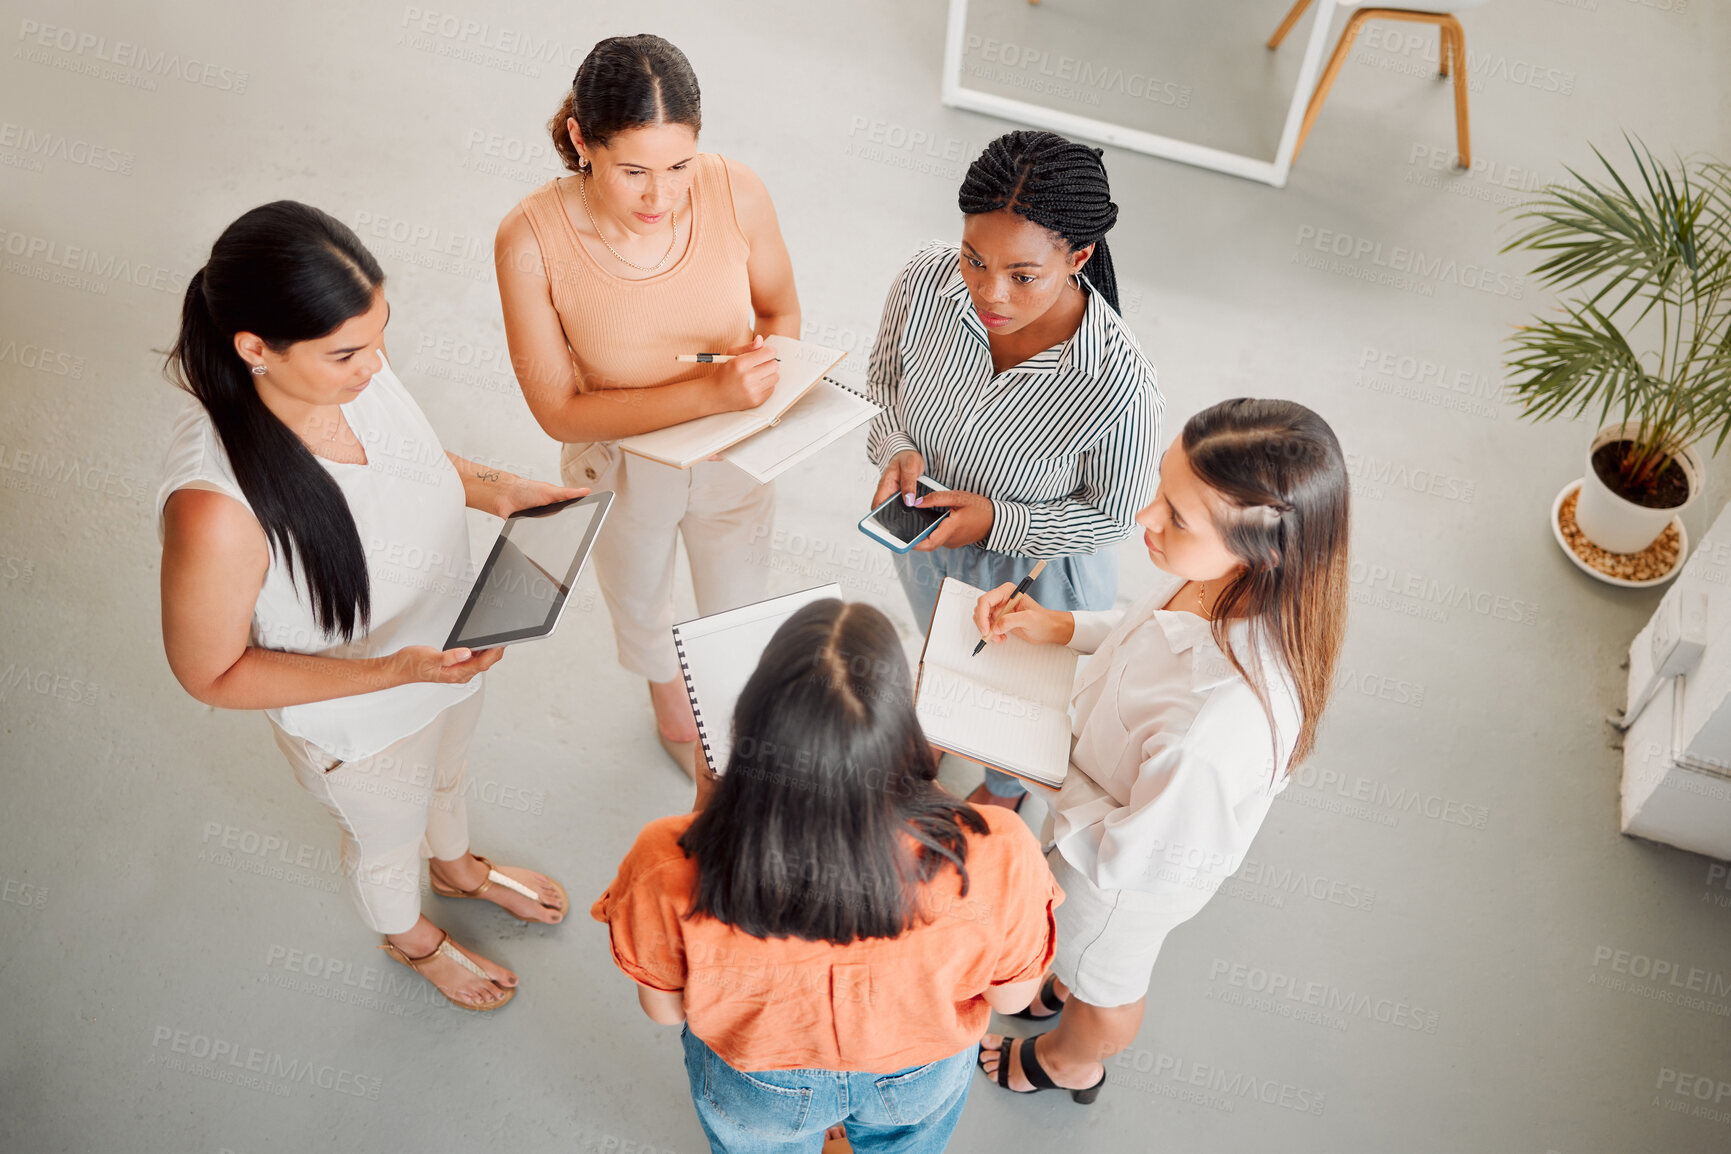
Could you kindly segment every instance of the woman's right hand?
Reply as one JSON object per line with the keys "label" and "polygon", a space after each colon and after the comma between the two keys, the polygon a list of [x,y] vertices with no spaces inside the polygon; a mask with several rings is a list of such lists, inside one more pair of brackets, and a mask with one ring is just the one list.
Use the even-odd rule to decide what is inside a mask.
{"label": "woman's right hand", "polygon": [[979,633],[991,644],[1000,643],[1012,634],[1035,644],[1067,644],[1074,635],[1074,616],[1071,612],[1051,610],[1041,606],[1029,594],[1023,594],[1008,612],[999,617],[994,629],[991,618],[1013,595],[1017,585],[1007,582],[979,596],[973,618]]}
{"label": "woman's right hand", "polygon": [[769,398],[779,381],[779,369],[774,347],[766,345],[761,335],[755,335],[751,343],[729,350],[734,359],[721,365],[712,379],[721,399],[722,411],[736,411],[756,408]]}
{"label": "woman's right hand", "polygon": [[919,479],[925,472],[923,456],[917,450],[903,450],[893,456],[884,470],[870,505],[871,509],[876,509],[893,494],[900,491],[906,500],[916,493]]}
{"label": "woman's right hand", "polygon": [[383,659],[401,675],[405,684],[426,682],[446,684],[463,684],[493,666],[503,655],[502,645],[476,652],[464,647],[443,651],[431,646],[408,646]]}

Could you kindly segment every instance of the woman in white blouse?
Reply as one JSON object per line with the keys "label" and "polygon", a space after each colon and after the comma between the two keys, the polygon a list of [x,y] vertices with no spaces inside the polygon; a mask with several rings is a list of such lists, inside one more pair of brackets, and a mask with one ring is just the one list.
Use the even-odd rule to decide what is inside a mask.
{"label": "woman in white blouse", "polygon": [[1048,860],[1067,897],[1055,913],[1059,941],[1049,977],[1023,1018],[1063,1017],[1051,1032],[1026,1040],[987,1035],[981,1045],[980,1068],[1010,1091],[1068,1088],[1077,1101],[1090,1102],[1105,1078],[1103,1059],[1130,1044],[1140,1027],[1153,966],[1167,932],[1196,914],[1239,865],[1289,772],[1312,750],[1343,637],[1347,599],[1348,484],[1339,442],[1320,416],[1293,401],[1240,399],[1220,403],[1194,416],[1162,459],[1160,489],[1138,518],[1151,559],[1161,572],[1153,592],[1127,612],[1059,612],[1022,598],[992,628],[991,617],[1014,591],[1007,583],[979,598],[975,622],[991,642],[1013,635],[1091,653],[1075,684],[1072,763],[1048,826]]}

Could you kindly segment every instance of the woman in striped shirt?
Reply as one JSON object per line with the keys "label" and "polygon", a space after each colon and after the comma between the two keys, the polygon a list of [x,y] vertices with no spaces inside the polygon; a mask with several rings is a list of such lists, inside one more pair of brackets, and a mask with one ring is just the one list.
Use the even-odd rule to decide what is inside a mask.
{"label": "woman in striped shirt", "polygon": [[[889,292],[869,370],[870,397],[884,409],[869,429],[868,454],[883,471],[872,507],[899,491],[910,505],[922,473],[948,488],[918,503],[954,510],[940,526],[895,564],[917,621],[928,622],[943,578],[949,575],[982,589],[1021,580],[1040,558],[1049,564],[1030,592],[1043,606],[1101,611],[1113,607],[1118,583],[1115,545],[1133,532],[1135,514],[1153,495],[1163,402],[1153,369],[1119,314],[1115,275],[1104,237],[1117,220],[1100,151],[1043,131],[1020,130],[994,140],[971,165],[957,199],[964,216],[961,245],[932,244],[906,264]],[[990,769],[969,800],[1018,808],[1026,792],[1014,777]]]}

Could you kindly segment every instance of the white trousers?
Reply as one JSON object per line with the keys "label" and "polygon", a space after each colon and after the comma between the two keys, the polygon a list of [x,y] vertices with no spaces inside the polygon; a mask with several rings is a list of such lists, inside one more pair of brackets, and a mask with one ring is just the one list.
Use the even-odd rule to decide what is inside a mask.
{"label": "white trousers", "polygon": [[384,934],[406,933],[420,916],[421,858],[434,856],[445,861],[463,856],[469,845],[464,787],[467,751],[481,712],[484,687],[442,712],[427,725],[366,759],[345,764],[319,747],[272,724],[276,739],[302,786],[333,816],[342,832],[341,855],[343,873],[362,919],[372,930]]}
{"label": "white trousers", "polygon": [[766,554],[774,519],[774,484],[760,484],[730,463],[705,460],[683,471],[623,451],[613,442],[566,445],[561,455],[561,476],[567,486],[614,490],[614,504],[593,553],[598,581],[612,618],[619,661],[626,669],[655,683],[679,677],[677,654],[672,640],[674,573],[678,539],[684,537],[699,615],[710,615],[766,598],[768,565],[752,558],[754,544]]}

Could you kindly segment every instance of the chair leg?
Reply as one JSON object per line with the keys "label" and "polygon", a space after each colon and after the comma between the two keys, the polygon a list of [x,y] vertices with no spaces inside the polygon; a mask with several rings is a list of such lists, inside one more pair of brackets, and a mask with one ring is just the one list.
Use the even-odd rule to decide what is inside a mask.
{"label": "chair leg", "polygon": [[1457,129],[1457,142],[1460,168],[1467,169],[1471,167],[1471,154],[1468,113],[1468,73],[1463,31],[1457,19],[1451,15],[1446,17],[1444,27],[1448,29],[1454,50],[1454,82]]}
{"label": "chair leg", "polygon": [[1368,18],[1363,10],[1354,13],[1347,23],[1307,107],[1293,152],[1292,162],[1295,163],[1318,116],[1325,98],[1344,63],[1359,30]]}
{"label": "chair leg", "polygon": [[1312,0],[1296,0],[1293,6],[1269,40],[1266,45],[1269,50],[1277,49],[1287,34],[1300,18]]}

